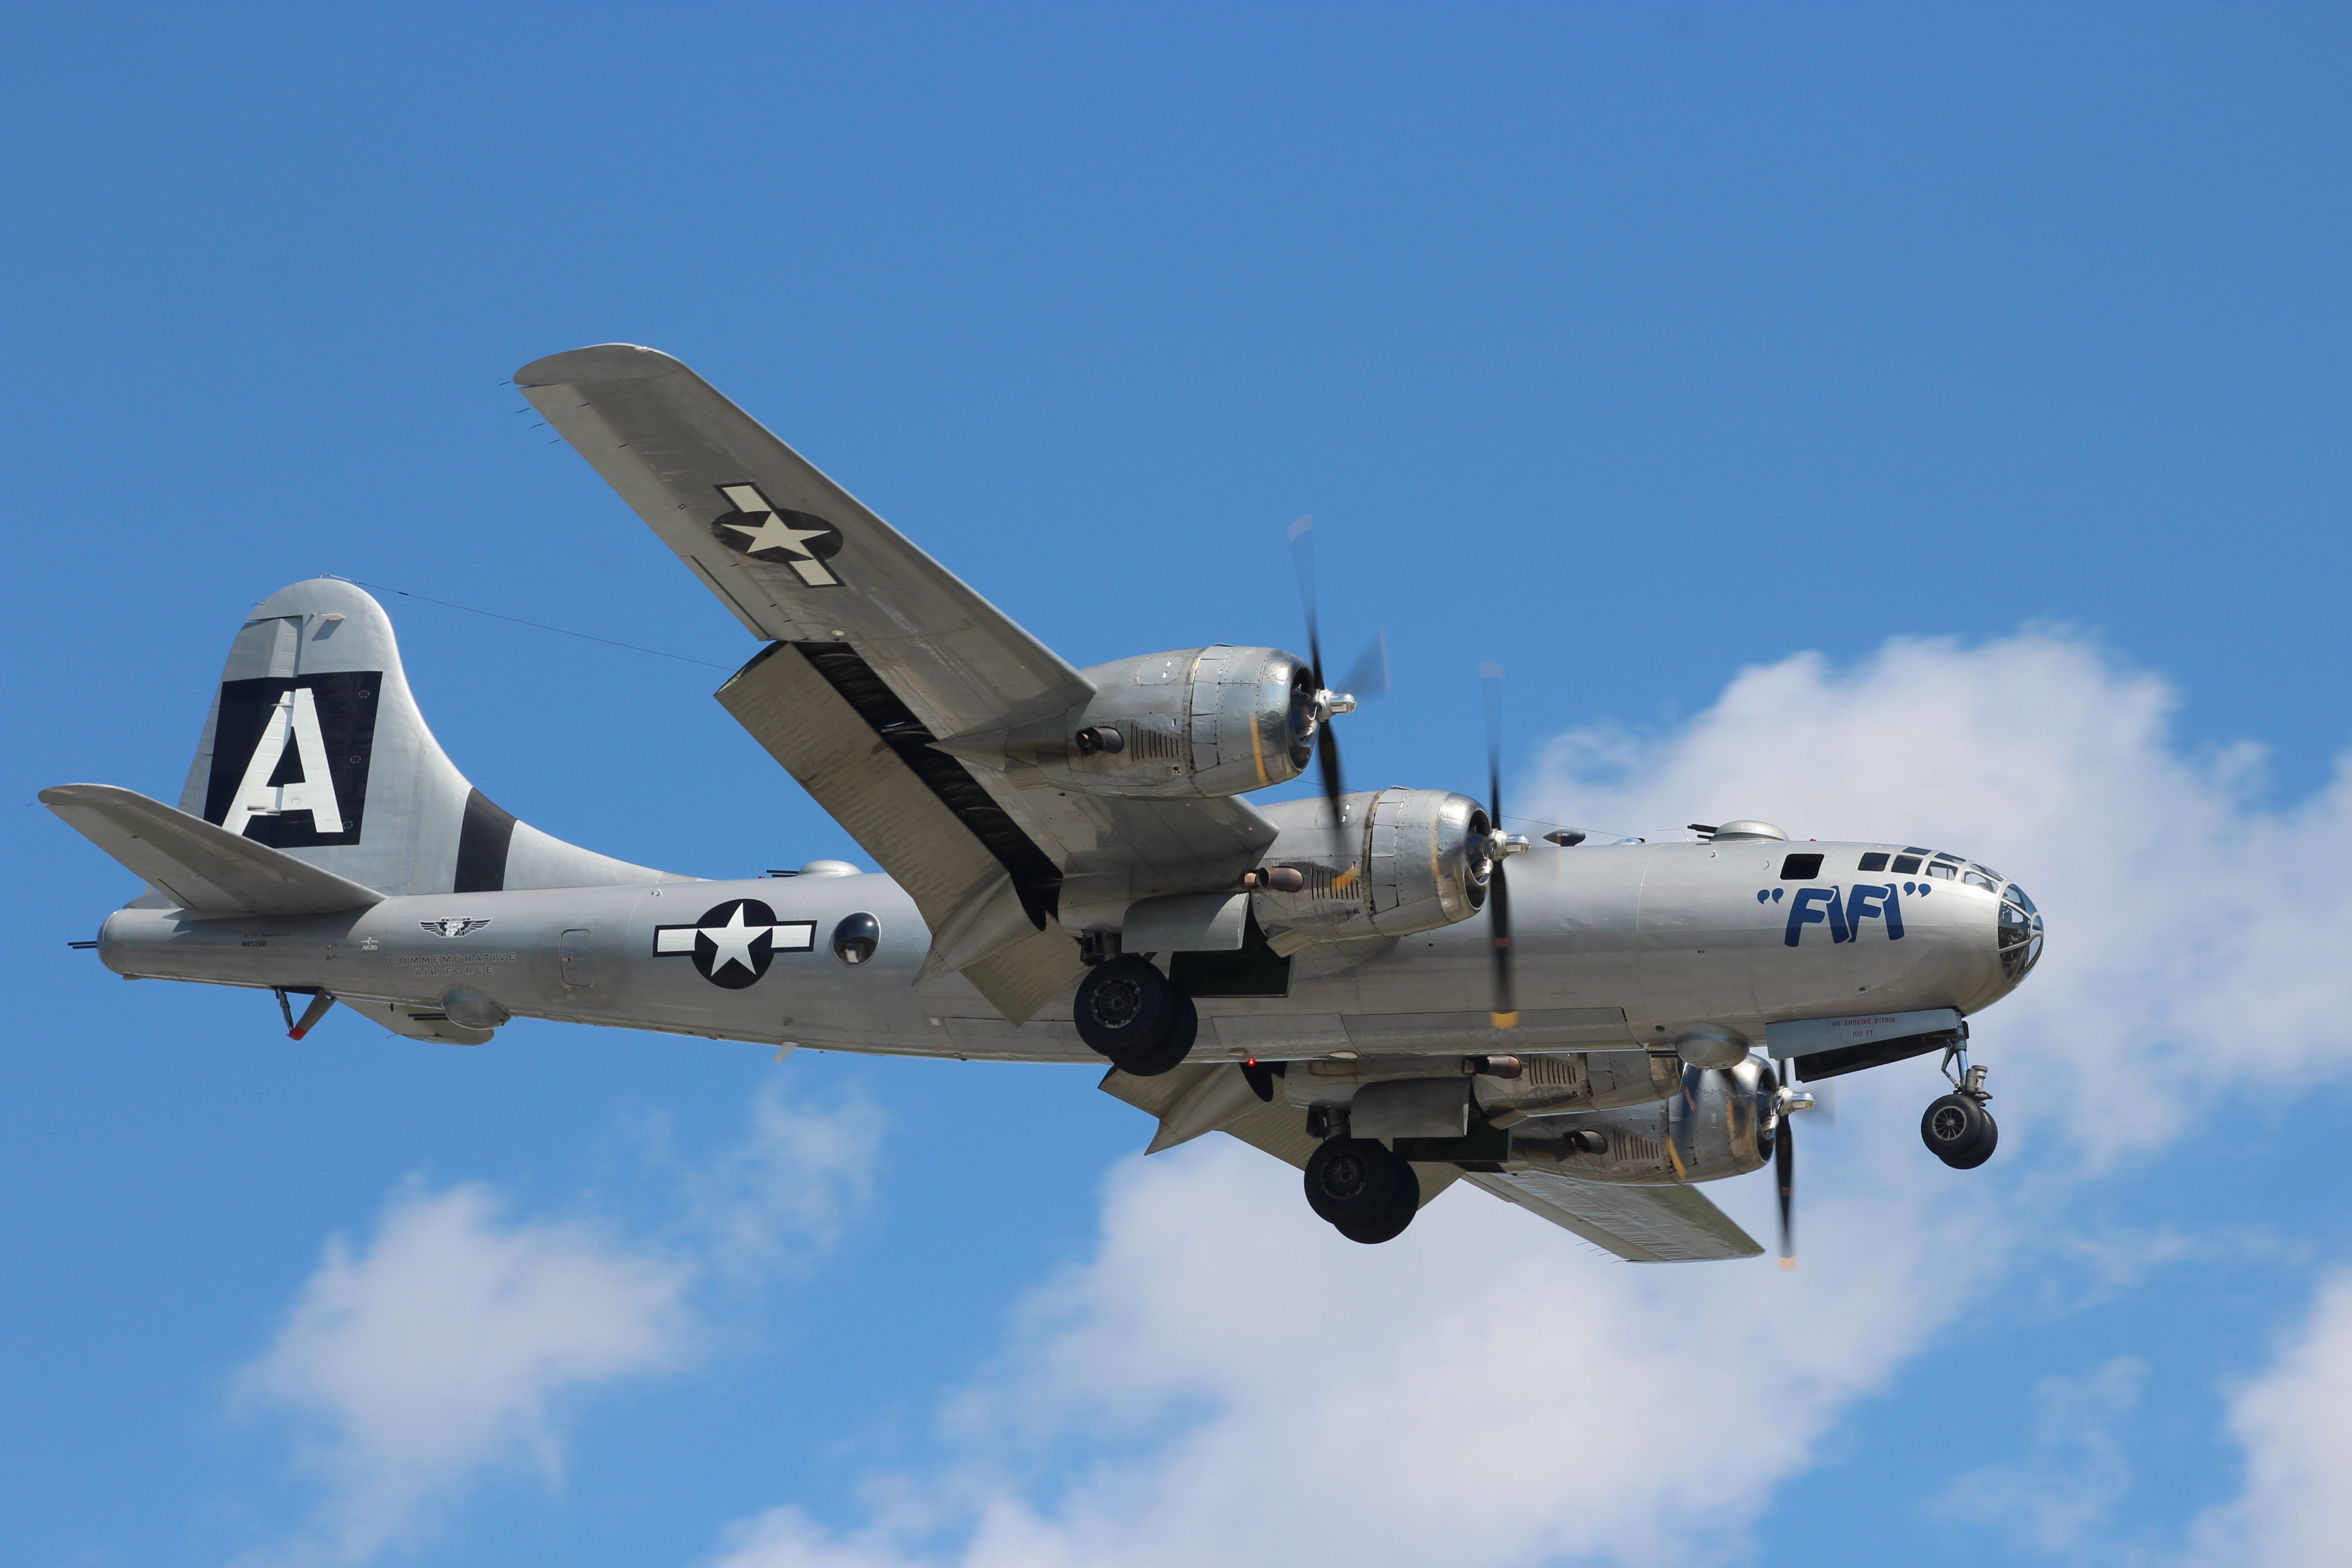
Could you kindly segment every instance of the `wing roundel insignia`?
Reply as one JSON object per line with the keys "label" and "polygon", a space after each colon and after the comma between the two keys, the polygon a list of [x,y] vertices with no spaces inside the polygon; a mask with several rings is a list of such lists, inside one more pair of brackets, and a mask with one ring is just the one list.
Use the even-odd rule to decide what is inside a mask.
{"label": "wing roundel insignia", "polygon": [[842,548],[843,537],[837,527],[815,515],[777,508],[754,484],[738,483],[716,487],[732,509],[711,522],[713,535],[730,549],[753,561],[789,568],[808,587],[839,585],[840,580],[825,563]]}

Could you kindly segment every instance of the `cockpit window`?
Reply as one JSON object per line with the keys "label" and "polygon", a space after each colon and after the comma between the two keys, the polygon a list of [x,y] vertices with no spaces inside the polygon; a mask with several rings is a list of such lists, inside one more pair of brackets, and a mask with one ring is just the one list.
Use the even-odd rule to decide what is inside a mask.
{"label": "cockpit window", "polygon": [[2013,981],[2021,979],[2037,963],[2043,943],[2043,921],[2021,889],[2011,883],[2003,891],[2003,901],[1999,911],[1998,945],[2004,975]]}
{"label": "cockpit window", "polygon": [[1886,852],[1873,852],[1861,855],[1858,868],[1865,872],[1884,870],[1888,863],[1889,857]]}
{"label": "cockpit window", "polygon": [[1957,869],[1956,866],[1937,861],[1929,864],[1926,868],[1928,875],[1934,878],[1948,879],[1954,877]]}
{"label": "cockpit window", "polygon": [[1912,874],[1916,873],[1922,862],[1917,855],[1906,853],[1895,858],[1890,869],[1897,874]]}
{"label": "cockpit window", "polygon": [[1906,847],[1903,853],[1923,857],[1929,855],[1932,851],[1921,847]]}
{"label": "cockpit window", "polygon": [[1962,874],[1963,884],[1990,892],[1998,893],[2000,889],[1996,881],[1973,867]]}
{"label": "cockpit window", "polygon": [[1937,852],[1934,858],[1940,862],[1948,862],[1956,866],[1960,864],[1960,858],[1947,852]]}
{"label": "cockpit window", "polygon": [[1791,853],[1784,858],[1780,879],[1809,879],[1818,877],[1823,858],[1821,853]]}
{"label": "cockpit window", "polygon": [[1970,868],[1976,872],[1980,873],[1993,884],[1998,885],[2005,880],[2001,874],[1978,863],[1970,863]]}

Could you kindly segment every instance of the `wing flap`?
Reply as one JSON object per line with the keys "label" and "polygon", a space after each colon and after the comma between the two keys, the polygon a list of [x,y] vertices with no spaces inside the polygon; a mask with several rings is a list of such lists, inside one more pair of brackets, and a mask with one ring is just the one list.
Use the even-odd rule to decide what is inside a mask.
{"label": "wing flap", "polygon": [[175,808],[119,786],[82,784],[45,788],[37,798],[55,814],[177,906],[197,914],[310,915],[367,908],[383,900],[383,894]]}
{"label": "wing flap", "polygon": [[[913,899],[934,936],[971,931],[974,913],[1010,904],[1015,918],[950,954],[957,968],[1010,1020],[1021,1023],[1084,973],[1076,946],[1040,907],[1051,895],[1055,868],[974,784],[962,795],[952,785],[962,766],[910,737],[882,736],[797,644],[777,644],[765,650],[719,689],[718,700]],[[1024,888],[982,833],[999,839],[1028,880]],[[924,773],[909,763],[909,752],[923,760]],[[926,773],[947,778],[943,787]],[[1036,912],[1020,919],[1024,905]]]}
{"label": "wing flap", "polygon": [[1689,1186],[1645,1186],[1589,1182],[1549,1172],[1470,1173],[1468,1181],[1546,1219],[1631,1262],[1662,1262],[1720,1260],[1759,1256],[1764,1249],[1704,1195]]}

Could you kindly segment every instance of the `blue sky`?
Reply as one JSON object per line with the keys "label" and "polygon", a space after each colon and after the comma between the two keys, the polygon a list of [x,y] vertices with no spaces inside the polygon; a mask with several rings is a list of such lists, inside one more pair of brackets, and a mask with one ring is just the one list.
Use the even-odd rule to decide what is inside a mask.
{"label": "blue sky", "polygon": [[[30,8],[0,10],[8,639],[12,1031],[0,1060],[0,1542],[10,1561],[829,1563],[1240,1560],[1297,1538],[1460,1562],[2323,1561],[2352,1521],[2293,1511],[2352,1444],[2312,1390],[2352,1389],[2352,1224],[2339,1213],[2346,1034],[2346,505],[2352,18],[2322,7],[1743,8]],[[1658,1279],[1452,1197],[1394,1247],[1332,1259],[1300,1224],[1293,1178],[1241,1149],[1134,1159],[1150,1129],[1077,1071],[857,1059],[519,1023],[481,1051],[430,1049],[336,1018],[297,1046],[253,995],[117,981],[67,948],[132,889],[31,796],[86,778],[173,798],[241,611],[321,570],[670,651],[652,658],[386,595],[427,718],[478,784],[549,832],[637,861],[720,876],[856,852],[707,696],[752,647],[502,381],[541,353],[618,338],[677,353],[1076,663],[1207,641],[1297,642],[1284,525],[1316,514],[1328,639],[1390,634],[1396,690],[1347,732],[1357,781],[1477,787],[1480,663],[1507,667],[1515,799],[1634,833],[1756,812],[1807,835],[1929,837],[2000,863],[2051,908],[2049,962],[1983,1022],[2005,1146],[1977,1179],[1943,1181],[1911,1133],[1932,1069],[1873,1074],[1807,1163],[1807,1267]],[[1282,1484],[1295,1409],[1398,1434],[1358,1467]],[[1397,1369],[1370,1408],[1315,1406],[1320,1362]],[[1453,1539],[1479,1476],[1516,1478],[1507,1527]],[[1462,1312],[1512,1348],[1463,1363]],[[424,1324],[413,1366],[370,1335]],[[1763,1224],[1761,1177],[1726,1201]]]}

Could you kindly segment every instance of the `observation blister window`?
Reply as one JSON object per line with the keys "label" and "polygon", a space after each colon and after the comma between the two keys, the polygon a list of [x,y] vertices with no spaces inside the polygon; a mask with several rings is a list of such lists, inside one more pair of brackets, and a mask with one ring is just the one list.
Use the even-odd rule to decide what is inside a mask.
{"label": "observation blister window", "polygon": [[872,958],[878,948],[880,931],[877,918],[870,913],[859,912],[845,917],[835,927],[832,940],[832,949],[836,958],[845,964],[853,966],[861,965]]}

